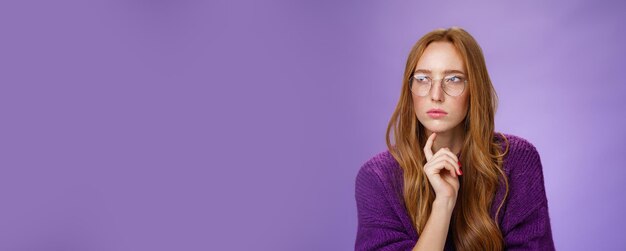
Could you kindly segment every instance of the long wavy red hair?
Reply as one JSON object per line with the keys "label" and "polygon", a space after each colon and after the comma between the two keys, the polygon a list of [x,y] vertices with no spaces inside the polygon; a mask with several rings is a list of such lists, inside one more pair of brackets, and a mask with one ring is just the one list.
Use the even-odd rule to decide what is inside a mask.
{"label": "long wavy red hair", "polygon": [[[503,159],[509,148],[507,138],[500,133],[501,137],[506,143],[506,149],[502,150],[494,128],[494,118],[497,107],[497,96],[488,74],[482,50],[474,38],[462,28],[453,27],[446,29],[436,29],[426,34],[412,47],[407,60],[400,97],[387,129],[386,136],[387,147],[402,168],[404,187],[402,196],[408,213],[417,232],[422,233],[430,214],[435,194],[422,168],[426,162],[423,150],[427,137],[423,125],[417,120],[409,85],[410,77],[426,47],[433,41],[446,41],[452,43],[463,58],[467,71],[469,97],[468,112],[464,120],[466,133],[460,159],[463,167],[463,176],[458,176],[462,180],[450,225],[453,241],[456,249],[465,251],[504,250],[504,243],[497,219],[503,204],[509,192],[508,180],[503,169]],[[499,204],[495,217],[491,218],[489,213],[499,182],[503,183],[506,188],[505,198]]]}

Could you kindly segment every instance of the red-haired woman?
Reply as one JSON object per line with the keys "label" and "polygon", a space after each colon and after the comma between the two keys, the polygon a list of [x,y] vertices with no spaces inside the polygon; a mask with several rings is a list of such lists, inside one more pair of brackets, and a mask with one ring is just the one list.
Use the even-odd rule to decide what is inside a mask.
{"label": "red-haired woman", "polygon": [[482,51],[473,37],[461,28],[453,27],[448,29],[437,29],[425,35],[414,45],[408,57],[399,101],[389,123],[386,136],[388,149],[371,158],[361,168],[356,177],[356,200],[358,212],[358,226],[355,250],[554,250],[547,200],[540,157],[535,147],[521,136],[494,132],[494,119],[497,103],[497,97],[489,77]]}

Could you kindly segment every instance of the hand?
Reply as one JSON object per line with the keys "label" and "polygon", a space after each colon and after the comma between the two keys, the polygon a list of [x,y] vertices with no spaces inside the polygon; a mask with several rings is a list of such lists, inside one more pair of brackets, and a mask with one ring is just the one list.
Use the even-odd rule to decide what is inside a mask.
{"label": "hand", "polygon": [[432,145],[436,136],[436,133],[432,133],[428,139],[424,148],[424,151],[427,162],[424,166],[424,171],[431,185],[435,191],[437,199],[450,199],[456,201],[460,185],[457,175],[462,175],[457,156],[451,152],[448,148],[442,148],[434,154],[432,152]]}

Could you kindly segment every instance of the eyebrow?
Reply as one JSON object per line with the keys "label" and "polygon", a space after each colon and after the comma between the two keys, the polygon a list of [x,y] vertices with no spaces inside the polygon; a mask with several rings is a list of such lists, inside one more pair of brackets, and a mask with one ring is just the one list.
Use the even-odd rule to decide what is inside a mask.
{"label": "eyebrow", "polygon": [[[449,74],[453,73],[466,74],[462,71],[458,70],[447,70],[443,71],[443,74]],[[432,72],[432,71],[424,69],[418,69],[413,72],[415,73],[424,73],[431,74]]]}

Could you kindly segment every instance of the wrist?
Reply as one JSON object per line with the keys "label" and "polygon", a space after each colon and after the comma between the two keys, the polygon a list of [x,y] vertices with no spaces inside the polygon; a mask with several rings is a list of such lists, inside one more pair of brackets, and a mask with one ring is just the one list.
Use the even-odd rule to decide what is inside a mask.
{"label": "wrist", "polygon": [[433,209],[442,210],[442,209],[446,210],[451,211],[454,209],[456,202],[456,198],[442,197],[436,197],[434,201],[433,202]]}

